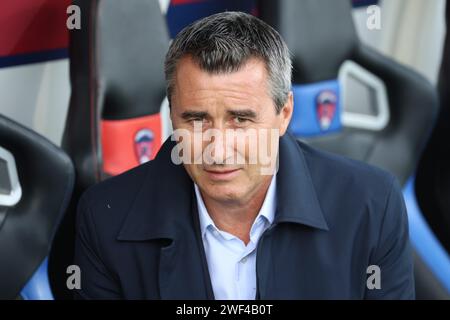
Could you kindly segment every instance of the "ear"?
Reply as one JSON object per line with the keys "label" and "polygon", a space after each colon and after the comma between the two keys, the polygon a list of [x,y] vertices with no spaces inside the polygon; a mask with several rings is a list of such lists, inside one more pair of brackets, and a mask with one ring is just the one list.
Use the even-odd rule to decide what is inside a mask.
{"label": "ear", "polygon": [[281,110],[279,116],[281,117],[280,130],[280,136],[283,136],[286,132],[290,122],[292,115],[294,106],[293,95],[292,91],[290,91],[287,99],[285,104]]}

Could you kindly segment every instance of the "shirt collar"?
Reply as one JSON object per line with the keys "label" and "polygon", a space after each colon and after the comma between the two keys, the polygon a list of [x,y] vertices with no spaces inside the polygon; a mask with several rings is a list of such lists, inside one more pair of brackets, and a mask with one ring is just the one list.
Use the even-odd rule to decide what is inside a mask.
{"label": "shirt collar", "polygon": [[[273,223],[275,215],[276,207],[276,174],[274,174],[271,181],[262,206],[256,218],[254,223],[262,218],[266,220],[270,226]],[[198,184],[194,184],[195,193],[198,207],[198,211],[200,224],[200,228],[202,237],[204,237],[206,230],[211,226],[218,230],[210,216],[203,201],[200,191],[197,185]]]}

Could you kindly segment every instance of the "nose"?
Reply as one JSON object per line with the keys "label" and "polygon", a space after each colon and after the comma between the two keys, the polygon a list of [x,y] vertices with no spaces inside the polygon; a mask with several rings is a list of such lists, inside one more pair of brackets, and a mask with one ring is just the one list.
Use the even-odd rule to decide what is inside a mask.
{"label": "nose", "polygon": [[215,129],[211,129],[210,132],[206,132],[207,137],[206,139],[207,143],[204,149],[204,160],[206,164],[211,165],[220,165],[229,164],[227,160],[233,157],[233,149],[230,144],[231,142],[226,140],[226,133],[222,130]]}
{"label": "nose", "polygon": [[224,164],[226,156],[224,155],[226,154],[224,136],[220,130],[217,130],[217,134],[213,136],[209,146],[205,149],[207,149],[206,156],[209,158],[207,163],[213,165],[220,165]]}

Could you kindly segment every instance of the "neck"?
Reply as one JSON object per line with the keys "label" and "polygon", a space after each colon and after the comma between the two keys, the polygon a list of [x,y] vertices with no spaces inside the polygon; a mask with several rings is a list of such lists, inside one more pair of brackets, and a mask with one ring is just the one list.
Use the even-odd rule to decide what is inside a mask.
{"label": "neck", "polygon": [[271,176],[259,186],[251,196],[244,200],[230,202],[226,202],[217,201],[206,196],[201,192],[203,201],[208,212],[215,225],[221,230],[231,234],[239,238],[247,245],[250,240],[250,230],[261,208],[266,196],[269,187],[272,180]]}

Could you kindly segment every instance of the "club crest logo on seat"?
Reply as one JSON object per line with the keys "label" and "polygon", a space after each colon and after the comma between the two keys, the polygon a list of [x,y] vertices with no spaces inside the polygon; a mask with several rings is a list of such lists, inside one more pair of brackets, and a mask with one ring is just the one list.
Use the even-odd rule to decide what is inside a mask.
{"label": "club crest logo on seat", "polygon": [[317,96],[316,103],[316,109],[317,117],[321,130],[325,131],[329,129],[335,116],[336,112],[337,100],[337,96],[335,92],[328,90],[320,92]]}
{"label": "club crest logo on seat", "polygon": [[153,152],[154,133],[148,129],[141,129],[136,133],[134,141],[135,146],[135,150],[137,158],[140,164],[142,164],[150,160]]}

